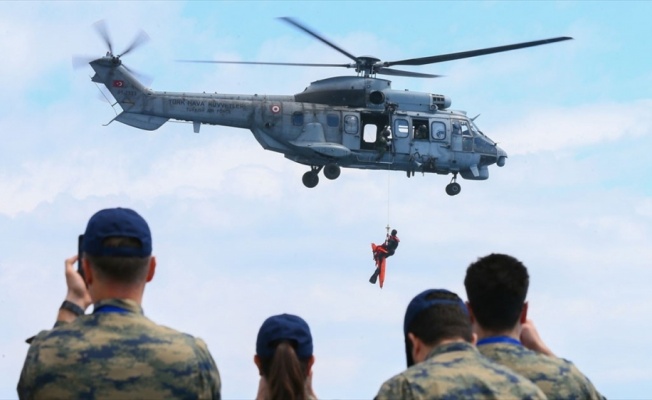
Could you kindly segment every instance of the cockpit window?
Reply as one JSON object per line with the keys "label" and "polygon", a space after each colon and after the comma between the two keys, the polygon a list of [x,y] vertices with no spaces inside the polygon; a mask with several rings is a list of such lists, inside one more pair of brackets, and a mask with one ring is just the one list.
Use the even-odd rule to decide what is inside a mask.
{"label": "cockpit window", "polygon": [[461,125],[462,133],[463,136],[472,136],[468,123],[465,121],[463,121],[459,124]]}
{"label": "cockpit window", "polygon": [[472,136],[471,131],[469,127],[468,121],[462,120],[456,120],[452,122],[453,130],[453,134],[455,134],[469,137]]}
{"label": "cockpit window", "polygon": [[470,121],[472,132],[473,130],[474,134],[478,134],[488,139],[484,134],[477,126],[473,120]]}

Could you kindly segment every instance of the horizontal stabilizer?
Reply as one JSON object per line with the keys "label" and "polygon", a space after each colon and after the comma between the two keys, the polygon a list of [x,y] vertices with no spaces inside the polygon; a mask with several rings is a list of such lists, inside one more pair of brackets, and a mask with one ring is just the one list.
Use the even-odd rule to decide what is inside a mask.
{"label": "horizontal stabilizer", "polygon": [[118,121],[130,126],[145,130],[155,130],[157,129],[169,120],[169,118],[160,117],[141,114],[135,113],[123,112],[114,119]]}
{"label": "horizontal stabilizer", "polygon": [[296,141],[291,143],[299,147],[308,148],[322,155],[330,157],[339,158],[345,157],[350,155],[351,153],[350,149],[340,144],[327,142],[312,142]]}

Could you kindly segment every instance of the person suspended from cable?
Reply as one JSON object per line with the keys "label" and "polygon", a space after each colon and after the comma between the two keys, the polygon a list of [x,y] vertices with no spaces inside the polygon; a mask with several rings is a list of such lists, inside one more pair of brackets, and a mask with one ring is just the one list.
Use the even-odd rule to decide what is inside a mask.
{"label": "person suspended from cable", "polygon": [[383,286],[385,274],[386,259],[394,254],[399,244],[400,240],[397,235],[397,230],[393,228],[392,232],[387,234],[385,242],[381,245],[371,244],[372,248],[373,258],[376,265],[376,269],[372,276],[370,277],[369,282],[373,284],[380,278],[379,283],[381,289]]}

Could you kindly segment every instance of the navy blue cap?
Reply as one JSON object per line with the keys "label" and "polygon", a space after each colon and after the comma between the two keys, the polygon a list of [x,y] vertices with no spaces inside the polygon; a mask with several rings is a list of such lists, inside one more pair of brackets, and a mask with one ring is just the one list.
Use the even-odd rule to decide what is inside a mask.
{"label": "navy blue cap", "polygon": [[[409,326],[417,315],[423,311],[435,305],[459,305],[468,316],[468,310],[464,302],[454,293],[444,289],[428,289],[416,296],[409,304],[407,308],[404,320],[404,334],[407,335]],[[436,292],[450,294],[456,296],[460,300],[438,299],[427,299],[431,294]]]}
{"label": "navy blue cap", "polygon": [[293,342],[295,351],[299,359],[306,359],[311,357],[313,353],[313,347],[312,338],[309,326],[302,318],[295,315],[287,314],[281,314],[267,318],[262,325],[258,333],[256,345],[256,354],[261,357],[265,358],[269,358],[273,356],[275,351],[276,345],[279,341],[286,340]]}
{"label": "navy blue cap", "polygon": [[[423,311],[437,305],[458,305],[468,316],[468,310],[464,302],[454,293],[444,289],[429,289],[424,291],[412,299],[407,308],[404,319],[404,334],[405,338],[407,363],[408,367],[414,365],[414,361],[411,352],[411,346],[408,337],[408,331],[409,327],[415,318]],[[433,299],[428,299],[429,296],[434,293],[444,293],[453,295],[458,298],[458,300],[448,299],[441,299],[437,298]]]}
{"label": "navy blue cap", "polygon": [[[152,241],[150,229],[146,221],[137,213],[131,209],[123,208],[114,208],[101,210],[94,214],[89,221],[83,238],[82,249],[84,253],[93,256],[146,257],[151,255],[152,251]],[[141,242],[141,247],[111,247],[103,245],[103,241],[110,237],[127,237],[136,239]]]}

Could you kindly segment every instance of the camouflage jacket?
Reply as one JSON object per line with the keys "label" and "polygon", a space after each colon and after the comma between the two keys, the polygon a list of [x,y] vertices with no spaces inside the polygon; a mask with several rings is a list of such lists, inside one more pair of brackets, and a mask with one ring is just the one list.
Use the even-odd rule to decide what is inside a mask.
{"label": "camouflage jacket", "polygon": [[133,301],[113,299],[96,303],[92,314],[82,316],[69,323],[58,322],[52,330],[40,332],[32,341],[22,370],[17,390],[20,399],[220,399],[221,380],[216,365],[205,344],[202,340],[157,324],[145,317],[141,307]]}
{"label": "camouflage jacket", "polygon": [[538,387],[528,380],[506,368],[491,361],[480,354],[474,346],[466,342],[455,342],[441,345],[434,348],[423,362],[416,364],[385,382],[380,389],[376,400],[417,399],[545,399],[545,396]]}
{"label": "camouflage jacket", "polygon": [[503,340],[499,338],[489,338],[489,343],[483,344],[485,340],[478,342],[478,349],[482,354],[496,362],[504,365],[534,382],[546,395],[550,399],[600,399],[604,398],[587,378],[569,361],[559,358],[547,356],[528,349],[515,340],[509,341]]}

